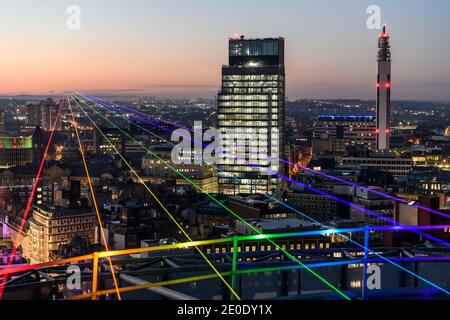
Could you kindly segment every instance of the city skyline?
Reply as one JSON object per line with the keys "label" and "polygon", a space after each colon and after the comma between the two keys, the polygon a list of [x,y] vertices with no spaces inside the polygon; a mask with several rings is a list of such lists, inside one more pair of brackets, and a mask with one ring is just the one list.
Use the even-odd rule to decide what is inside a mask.
{"label": "city skyline", "polygon": [[[0,25],[2,30],[8,30],[3,41],[10,44],[5,48],[0,65],[5,80],[0,86],[0,95],[31,94],[56,94],[72,90],[101,94],[149,94],[159,96],[190,97],[211,97],[217,95],[220,85],[220,64],[226,64],[227,39],[235,33],[243,34],[247,37],[282,36],[286,38],[287,98],[344,98],[375,99],[373,74],[376,69],[376,59],[374,41],[380,32],[366,27],[368,1],[349,1],[338,4],[323,0],[317,5],[304,2],[285,1],[275,13],[270,3],[249,1],[236,12],[234,3],[211,5],[202,0],[188,5],[174,0],[166,4],[159,1],[148,3],[137,1],[125,5],[115,1],[90,3],[78,0],[81,11],[81,31],[69,31],[65,25],[67,17],[66,9],[71,3],[63,1],[57,5],[48,0],[36,5],[29,1],[21,1],[22,6],[8,4],[8,14],[2,15]],[[445,24],[444,9],[431,7],[420,1],[399,1],[394,4],[379,0],[382,21],[388,23],[390,33],[396,40],[392,49],[395,56],[393,100],[415,100],[450,101],[450,77],[447,71],[450,67],[447,57],[450,50],[449,43],[440,40],[448,38],[450,30]],[[270,23],[252,17],[265,16],[270,12],[273,19]],[[217,23],[218,14],[231,17]]]}
{"label": "city skyline", "polygon": [[17,0],[4,8],[0,1],[0,29],[4,31],[0,68],[0,223],[0,303],[12,301],[90,300],[99,302],[154,301],[166,316],[247,316],[279,314],[279,310],[270,311],[273,303],[292,313],[304,302],[327,301],[449,301],[450,293],[450,77],[448,11],[450,3],[434,8],[420,1],[320,0],[247,1],[167,0],[92,0]]}

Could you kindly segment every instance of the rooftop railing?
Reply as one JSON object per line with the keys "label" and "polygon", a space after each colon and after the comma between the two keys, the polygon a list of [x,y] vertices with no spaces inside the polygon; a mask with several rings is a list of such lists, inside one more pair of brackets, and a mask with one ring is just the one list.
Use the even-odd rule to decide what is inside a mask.
{"label": "rooftop railing", "polygon": [[[450,226],[434,225],[436,226],[383,226],[352,228],[315,230],[285,233],[260,235],[233,236],[226,238],[196,241],[132,249],[107,251],[94,253],[71,258],[31,265],[10,267],[0,270],[0,276],[7,277],[29,271],[36,270],[88,261],[92,263],[92,286],[91,291],[83,294],[69,297],[68,300],[76,300],[91,299],[96,300],[98,297],[116,293],[117,289],[112,289],[100,290],[98,286],[99,263],[101,259],[120,256],[178,249],[185,249],[200,246],[229,243],[233,243],[232,258],[232,267],[231,271],[221,273],[222,276],[231,277],[231,284],[234,289],[237,285],[237,275],[244,274],[275,271],[282,270],[279,268],[263,268],[238,270],[238,247],[240,242],[272,240],[277,239],[284,239],[319,235],[326,236],[342,234],[364,233],[365,237],[364,256],[360,259],[349,260],[349,264],[362,263],[365,271],[369,262],[369,254],[368,241],[370,233],[380,231],[389,231],[393,232],[419,230],[448,230]],[[117,288],[121,293],[157,287],[162,287],[171,285],[217,278],[217,273],[208,274],[159,282]],[[341,262],[319,263],[307,267],[317,267],[342,264],[346,262],[340,261]],[[450,261],[450,257],[440,256],[439,259],[445,261]],[[302,268],[298,264],[295,268]],[[383,260],[378,259],[380,264]]]}

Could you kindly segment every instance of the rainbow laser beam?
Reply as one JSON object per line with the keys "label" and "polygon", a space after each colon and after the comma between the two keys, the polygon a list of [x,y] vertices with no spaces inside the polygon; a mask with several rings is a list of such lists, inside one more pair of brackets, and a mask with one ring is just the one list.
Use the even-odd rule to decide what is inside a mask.
{"label": "rainbow laser beam", "polygon": [[[18,230],[16,239],[15,240],[10,254],[8,260],[7,266],[10,266],[12,264],[15,253],[20,242],[22,233],[30,210],[31,209],[34,198],[43,168],[45,161],[47,155],[53,138],[61,111],[63,105],[65,100],[65,96],[63,96],[58,109],[46,147],[42,157],[34,183],[27,203],[24,212],[21,223]],[[2,281],[0,285],[0,301],[3,296],[4,284],[7,280],[7,276],[5,276]]]}
{"label": "rainbow laser beam", "polygon": [[[92,122],[105,139],[111,146],[127,166],[140,181],[147,190],[163,210],[179,229],[188,240],[193,241],[187,233],[163,204],[160,200],[147,185],[118,150],[115,146],[95,123],[78,103],[74,98],[75,102]],[[225,278],[221,276],[219,272],[204,254],[197,246],[196,249],[204,259],[210,266],[218,275],[219,277],[230,290],[235,297],[239,300],[241,299],[234,289],[225,279]]]}
{"label": "rainbow laser beam", "polygon": [[[335,233],[360,232],[366,231],[366,228],[350,228],[346,229],[315,230],[298,232],[273,234],[238,236],[207,240],[203,240],[173,244],[140,248],[97,252],[98,258],[116,257],[119,256],[153,252],[159,252],[177,249],[185,249],[198,246],[221,244],[239,242],[244,242],[255,241],[259,242],[268,239],[278,239],[295,238],[313,235],[327,235]],[[36,270],[43,269],[60,265],[71,264],[75,262],[91,260],[94,258],[94,254],[87,255],[70,258],[31,265],[8,267],[0,270],[0,275],[8,275],[20,273],[32,270]],[[450,256],[439,256],[435,257],[423,256],[418,256],[410,258],[408,257],[396,258],[391,258],[392,260],[401,262],[416,261],[450,261]],[[385,260],[371,258],[369,262],[380,262]],[[358,260],[352,259],[348,263],[357,263]],[[393,227],[386,227],[393,231],[398,231]],[[431,228],[436,226],[425,226],[422,228]],[[296,268],[301,268],[301,266],[296,265]],[[208,254],[211,256],[217,255],[215,254]],[[272,270],[277,270],[277,267]],[[339,263],[343,263],[341,260]]]}
{"label": "rainbow laser beam", "polygon": [[[135,249],[128,249],[115,252],[106,252],[100,253],[107,257],[118,255],[130,254],[134,252],[162,251],[177,248],[190,247],[200,244],[198,243],[208,244],[230,242],[235,242],[235,237],[230,237],[232,238],[209,240],[199,242],[178,244]],[[47,267],[69,263],[82,260],[88,260],[93,258],[94,254],[72,258],[35,265],[16,268],[10,268],[9,273],[15,273],[23,271],[41,269]],[[284,266],[243,269],[239,270],[237,274],[245,274],[265,272],[277,272],[285,270],[289,270],[302,269],[302,266],[297,265],[293,266]],[[311,268],[315,268],[353,264],[359,264],[367,261],[363,259],[358,260],[352,259],[353,260],[341,261],[321,262],[307,264]],[[410,258],[390,258],[393,260],[400,262],[437,261],[449,261],[450,257],[419,257]],[[239,241],[254,240],[261,240],[260,235],[240,236]],[[145,289],[147,285],[142,286],[137,286],[122,288],[126,291]],[[69,298],[72,299],[78,299],[91,298],[93,294],[86,294],[79,296]],[[194,281],[193,278],[184,278],[182,279],[176,279],[177,283]],[[291,234],[278,234],[274,235],[264,235],[267,236],[280,237],[295,236]],[[368,263],[378,263],[384,260],[371,258]],[[152,285],[157,286],[175,284],[173,283],[160,283]],[[109,291],[102,291],[101,294],[105,294],[113,293],[114,289]],[[205,280],[210,278],[208,277],[195,280]],[[211,275],[210,279],[217,277],[217,275]],[[388,227],[394,231],[396,227]],[[241,266],[245,266],[247,263],[241,263]],[[223,273],[224,277],[230,273]],[[97,292],[96,296],[100,295]],[[429,226],[430,228],[435,226]],[[329,230],[331,233],[333,230]]]}
{"label": "rainbow laser beam", "polygon": [[[431,282],[424,278],[406,269],[384,257],[377,255],[386,261],[418,278],[423,281],[442,291],[448,293],[444,289]],[[415,227],[397,226],[392,227],[380,227],[378,231],[389,230],[408,230],[412,231],[421,230],[426,230],[424,229]],[[328,227],[305,214],[289,206],[286,206],[295,212],[312,221],[319,224],[324,227]],[[375,254],[377,254],[373,251],[343,235],[346,239],[363,248]],[[151,132],[140,126],[132,122],[127,119],[124,119],[150,133]],[[278,202],[284,205],[284,203],[279,201],[279,200],[269,196],[269,197]],[[369,231],[370,227],[367,227],[365,229]],[[113,112],[115,114],[118,115],[117,113]],[[110,109],[109,112],[112,112]],[[168,140],[162,139],[166,141]]]}
{"label": "rainbow laser beam", "polygon": [[[447,290],[443,288],[423,277],[415,273],[387,258],[381,255],[374,251],[369,249],[368,251],[380,258],[390,263],[400,269],[406,272],[422,281],[439,290],[447,294],[448,295],[450,295],[450,291]],[[293,211],[307,218],[316,223],[317,223],[323,227],[327,227],[326,225],[310,217],[290,206],[289,206]],[[350,238],[344,235],[342,236],[347,239],[347,240],[360,247],[366,249],[366,247],[362,245]],[[281,203],[278,199],[274,199],[280,203]]]}
{"label": "rainbow laser beam", "polygon": [[[259,234],[263,234],[261,232],[238,215],[213,196],[207,192],[197,184],[181,173],[176,170],[173,166],[162,159],[155,154],[150,150],[146,148],[148,152],[152,154],[157,158],[168,166],[172,170],[197,189],[207,195],[211,199],[222,207],[228,212],[245,224],[254,231]],[[351,300],[348,296],[313,270],[305,266],[305,269],[309,271],[312,274],[345,299],[347,300]],[[142,144],[120,128],[108,119],[104,117],[94,109],[84,102],[85,105],[101,117],[119,130],[124,134],[145,148]],[[268,241],[278,248],[288,257],[301,265],[305,265],[299,260],[277,244],[269,239]],[[97,126],[95,123],[81,106],[77,103],[81,109],[97,128]]]}
{"label": "rainbow laser beam", "polygon": [[[395,225],[397,226],[389,226],[367,227],[347,229],[332,229],[335,230],[341,230],[334,233],[345,232],[355,232],[367,230],[368,227],[370,231],[403,231],[426,230],[437,230],[444,229],[448,228],[448,225],[419,226]],[[98,105],[102,108],[122,119],[150,134],[174,146],[176,145],[168,140],[138,124],[129,120],[126,118],[122,118],[120,114],[101,105]],[[218,167],[203,160],[204,163],[220,171],[221,169]],[[279,200],[269,195],[265,195],[274,200]],[[280,204],[285,205],[285,202],[280,202]],[[141,118],[136,117],[136,119],[141,120]],[[235,179],[240,180],[236,176]],[[305,213],[305,217],[308,217]],[[314,233],[317,234],[322,234],[320,233]],[[289,207],[291,210],[293,209]]]}
{"label": "rainbow laser beam", "polygon": [[[379,195],[410,206],[415,207],[428,212],[450,219],[450,215],[444,213],[415,203],[411,203],[407,200],[391,195],[381,191],[358,184],[332,175],[327,174],[323,172],[308,168],[299,164],[295,163],[279,158],[274,157],[263,153],[256,152],[271,159],[277,160],[283,163],[297,167],[314,174],[322,176],[328,179],[336,181],[342,183]],[[200,133],[200,132],[172,122],[140,112],[139,110],[133,109],[123,106],[118,105],[107,100],[83,94],[79,94],[85,98],[89,97],[91,100],[102,101],[109,104],[114,107],[120,108],[131,112],[140,114],[146,117],[149,117],[159,121],[179,127],[194,133]]]}
{"label": "rainbow laser beam", "polygon": [[[435,285],[427,280],[426,279],[422,279],[427,282],[428,281],[428,283],[435,286]],[[410,228],[409,230],[414,230],[414,228]],[[403,270],[408,272],[408,270],[404,269]],[[387,259],[385,258],[383,257],[383,259]],[[398,264],[397,267],[399,267]]]}
{"label": "rainbow laser beam", "polygon": [[[390,223],[394,225],[401,225],[400,223],[394,220],[362,207],[353,203],[340,198],[328,193],[295,180],[289,178],[276,172],[272,171],[273,174],[285,180],[303,187],[309,190],[322,195],[336,201],[340,202],[357,210],[376,217]],[[438,238],[423,232],[416,230],[411,230],[414,232],[424,237],[446,246],[450,247],[450,243]],[[173,132],[168,129],[141,118],[134,115],[133,117],[147,123],[169,132]],[[192,141],[205,147],[222,153],[226,155],[228,154],[224,152],[215,148],[212,148],[208,145],[204,146],[203,142],[196,141],[194,138]],[[232,156],[232,158],[246,162],[250,166],[258,167],[259,166],[246,160],[242,159]],[[103,106],[95,101],[89,100],[92,102],[100,106]],[[189,139],[192,137],[188,137]]]}

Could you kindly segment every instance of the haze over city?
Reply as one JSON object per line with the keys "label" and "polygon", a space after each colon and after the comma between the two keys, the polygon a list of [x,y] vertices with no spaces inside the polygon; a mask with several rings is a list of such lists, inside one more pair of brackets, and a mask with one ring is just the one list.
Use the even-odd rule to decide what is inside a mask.
{"label": "haze over city", "polygon": [[[287,98],[347,98],[374,99],[375,45],[379,30],[369,30],[366,25],[367,16],[366,9],[373,1],[346,0],[337,2],[324,0],[311,2],[291,0],[283,1],[275,6],[272,1],[258,0],[217,2],[202,0],[188,2],[179,0],[125,1],[50,1],[19,0],[14,2],[0,1],[0,28],[3,46],[0,67],[3,80],[0,85],[0,95],[33,94],[57,94],[75,90],[100,94],[149,94],[159,96],[190,97],[211,97],[217,94],[220,83],[220,66],[227,63],[227,40],[234,34],[243,34],[247,37],[283,36],[286,40]],[[393,99],[450,101],[450,59],[450,29],[446,16],[450,8],[449,1],[436,6],[429,6],[427,1],[377,1],[381,9],[381,19],[388,24],[390,34],[395,40],[393,47]],[[81,9],[81,30],[69,30],[66,26],[67,6],[76,3]]]}

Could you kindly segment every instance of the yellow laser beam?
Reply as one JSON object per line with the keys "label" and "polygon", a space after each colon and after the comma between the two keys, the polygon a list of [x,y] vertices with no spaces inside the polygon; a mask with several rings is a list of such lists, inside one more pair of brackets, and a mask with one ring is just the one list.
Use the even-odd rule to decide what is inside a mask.
{"label": "yellow laser beam", "polygon": [[[77,125],[69,98],[68,101],[69,108],[71,113],[75,131],[83,163],[91,195],[99,226],[102,239],[105,246],[106,251],[109,251],[109,249],[102,224],[102,222],[97,203],[96,198],[91,179],[86,160],[78,130]],[[110,257],[107,257],[110,266],[114,284],[117,294],[118,299],[121,300],[121,296],[116,276],[114,271],[114,267]]]}
{"label": "yellow laser beam", "polygon": [[[117,128],[124,134],[137,143],[144,149],[150,153],[163,163],[165,164],[184,179],[194,186],[198,190],[205,193],[209,197],[238,219],[246,224],[253,230],[257,233],[262,234],[260,231],[252,226],[241,217],[221,202],[204,190],[204,189],[177,170],[171,165],[166,161],[162,159],[155,154],[149,149],[130,135],[124,131],[101,114],[93,108],[89,106],[86,102],[82,101],[82,103],[92,110],[101,117],[111,124]],[[294,256],[292,255],[273,241],[269,239],[267,241],[269,242],[280,250],[290,259],[296,262],[305,268],[309,272],[337,293],[347,300],[351,300],[348,296],[316,272],[304,264]],[[90,119],[89,116],[83,108],[76,102],[77,104]],[[90,120],[95,124],[92,119]]]}
{"label": "yellow laser beam", "polygon": [[[114,150],[118,156],[119,156],[129,169],[143,185],[146,189],[169,217],[180,230],[189,241],[193,242],[191,238],[159,199],[148,186],[140,176],[118,150],[115,146],[102,131],[98,126],[76,100],[72,98],[79,107],[111,146]],[[238,300],[242,300],[237,293],[214,266],[199,248],[196,245],[195,247],[200,254],[224,283]]]}

